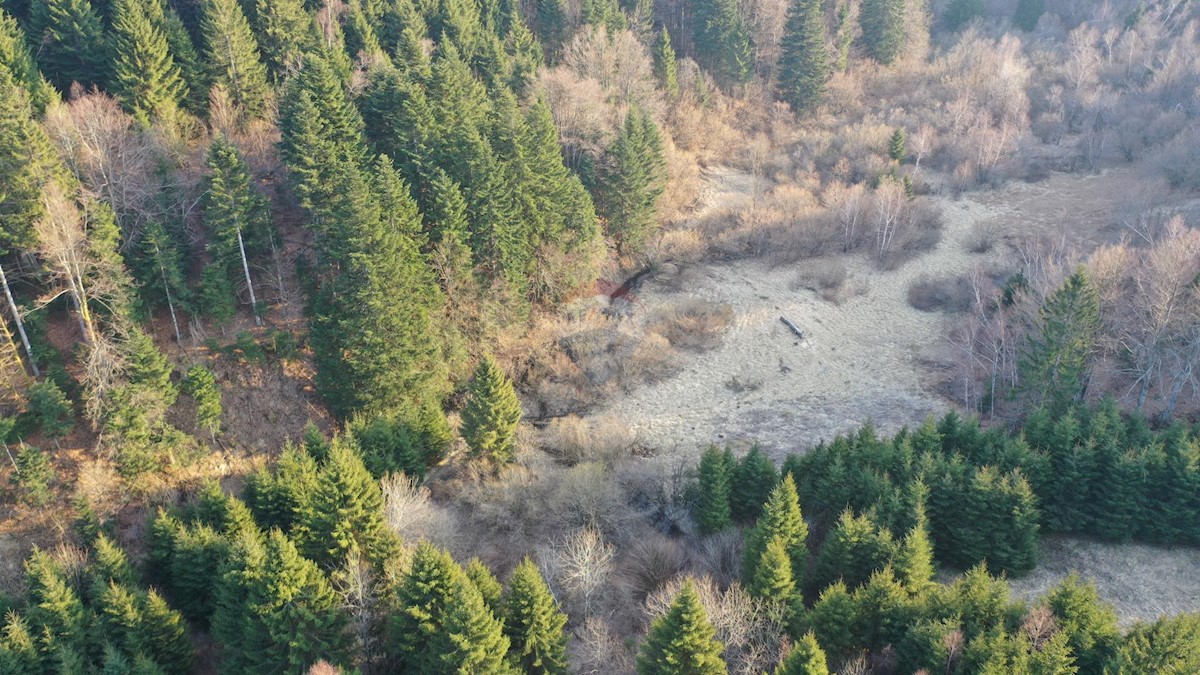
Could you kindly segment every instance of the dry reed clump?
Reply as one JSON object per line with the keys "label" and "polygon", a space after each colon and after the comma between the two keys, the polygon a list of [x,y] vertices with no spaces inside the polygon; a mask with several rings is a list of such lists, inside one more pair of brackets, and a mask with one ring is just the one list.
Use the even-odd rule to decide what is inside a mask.
{"label": "dry reed clump", "polygon": [[717,303],[697,298],[690,298],[680,302],[648,323],[648,330],[665,338],[672,347],[693,350],[711,349],[719,344],[721,335],[731,323],[733,318],[733,309],[728,303]]}
{"label": "dry reed clump", "polygon": [[585,462],[598,462],[608,467],[614,466],[628,455],[635,441],[634,433],[624,424],[612,417],[594,417],[585,420],[574,414],[551,420],[541,434],[541,444],[543,448],[561,461],[571,466]]}

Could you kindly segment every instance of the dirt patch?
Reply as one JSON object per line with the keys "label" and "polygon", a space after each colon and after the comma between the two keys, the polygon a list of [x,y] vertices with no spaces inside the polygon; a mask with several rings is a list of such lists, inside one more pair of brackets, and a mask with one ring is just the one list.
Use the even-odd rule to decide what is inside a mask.
{"label": "dirt patch", "polygon": [[1047,537],[1040,543],[1039,564],[1028,576],[1010,582],[1014,595],[1031,600],[1044,593],[1074,571],[1096,585],[1101,599],[1114,605],[1122,626],[1127,627],[1137,621],[1152,621],[1158,617],[1200,611],[1200,550],[1183,548],[1167,548],[1136,544],[1119,545],[1061,537]]}

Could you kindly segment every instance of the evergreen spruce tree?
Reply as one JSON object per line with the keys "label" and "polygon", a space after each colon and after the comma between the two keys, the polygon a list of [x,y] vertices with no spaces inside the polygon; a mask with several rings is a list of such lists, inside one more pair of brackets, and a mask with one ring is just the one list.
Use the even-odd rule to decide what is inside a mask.
{"label": "evergreen spruce tree", "polygon": [[194,650],[181,614],[170,607],[163,597],[151,588],[142,597],[141,615],[142,619],[141,629],[146,652],[163,671],[169,675],[181,675],[191,672]]}
{"label": "evergreen spruce tree", "polygon": [[743,456],[733,471],[730,490],[730,504],[734,520],[740,523],[752,523],[760,516],[764,505],[779,480],[779,476],[773,463],[757,446],[753,446],[747,454]]}
{"label": "evergreen spruce tree", "polygon": [[972,21],[983,16],[985,7],[983,0],[953,0],[947,7],[943,16],[943,21],[947,29],[954,31],[959,31]]}
{"label": "evergreen spruce tree", "polygon": [[649,114],[638,108],[633,108],[628,113],[620,134],[608,150],[606,158],[599,170],[597,192],[597,206],[607,222],[608,233],[615,239],[622,251],[635,252],[640,250],[657,225],[657,203],[665,189],[666,175],[664,152],[660,130]]}
{"label": "evergreen spruce tree", "polygon": [[73,82],[77,82],[86,88],[106,84],[108,80],[109,51],[99,17],[88,0],[49,0],[33,3],[30,21],[30,43],[39,46],[35,53],[41,69],[60,92],[68,92]]}
{"label": "evergreen spruce tree", "polygon": [[934,573],[933,546],[928,533],[928,527],[922,510],[916,523],[899,543],[894,562],[895,575],[911,594],[918,597],[934,586]]}
{"label": "evergreen spruce tree", "polygon": [[879,527],[867,515],[857,516],[848,510],[843,513],[834,529],[826,538],[816,559],[811,580],[814,589],[822,588],[840,578],[852,589],[867,582],[872,574],[888,565],[896,551],[896,546],[889,532]]}
{"label": "evergreen spruce tree", "polygon": [[836,662],[850,655],[857,643],[855,629],[859,610],[845,583],[840,579],[821,591],[817,601],[805,614],[804,621],[814,635],[817,641],[826,651],[830,658]]}
{"label": "evergreen spruce tree", "polygon": [[1180,616],[1161,618],[1151,624],[1137,623],[1123,640],[1118,653],[1106,666],[1105,673],[1123,674],[1128,673],[1187,673],[1200,672],[1200,618],[1193,614],[1185,614]]}
{"label": "evergreen spruce tree", "polygon": [[261,61],[258,46],[242,8],[237,0],[203,0],[203,17],[201,25],[205,44],[205,58],[210,68],[211,81],[224,87],[233,102],[247,118],[258,118],[265,114],[271,93],[267,81],[266,70]]}
{"label": "evergreen spruce tree", "polygon": [[382,512],[382,497],[379,485],[367,470],[352,443],[336,438],[299,521],[296,539],[307,557],[328,570],[336,569],[352,553],[362,555],[372,562],[381,563],[395,551],[396,541],[384,523]]}
{"label": "evergreen spruce tree", "polygon": [[224,266],[214,262],[205,266],[202,272],[196,300],[198,309],[203,314],[219,325],[224,325],[236,315],[236,300],[232,283]]}
{"label": "evergreen spruce tree", "polygon": [[731,471],[723,452],[715,446],[709,446],[702,455],[698,469],[698,481],[693,516],[702,534],[711,534],[722,530],[732,525],[732,518],[730,498]]}
{"label": "evergreen spruce tree", "polygon": [[1071,403],[1082,399],[1086,393],[1100,322],[1098,294],[1081,266],[1046,300],[1039,312],[1039,325],[1026,341],[1019,363],[1020,390],[1028,397],[1032,408],[1044,405],[1050,408],[1052,414],[1062,414]]}
{"label": "evergreen spruce tree", "polygon": [[290,533],[300,514],[305,513],[311,495],[316,489],[319,478],[319,469],[317,463],[304,447],[288,443],[272,467],[264,467],[250,476],[246,485],[245,497],[257,523],[265,529],[279,528],[286,533]]}
{"label": "evergreen spruce tree", "polygon": [[102,587],[112,582],[125,587],[135,587],[137,579],[136,573],[130,564],[124,551],[106,533],[100,533],[92,545],[93,560],[89,570],[94,583]]}
{"label": "evergreen spruce tree", "polygon": [[25,564],[27,595],[29,605],[26,616],[32,632],[40,636],[44,647],[82,654],[87,652],[94,618],[84,605],[78,594],[68,583],[61,570],[47,553],[35,548]]}
{"label": "evergreen spruce tree", "polygon": [[763,508],[763,512],[754,526],[746,535],[742,571],[743,578],[749,585],[757,574],[757,569],[769,543],[776,538],[781,540],[792,564],[793,579],[803,579],[806,573],[808,554],[807,544],[808,528],[801,514],[798,496],[793,478],[789,473],[775,488]]}
{"label": "evergreen spruce tree", "polygon": [[659,32],[653,51],[654,71],[660,86],[670,99],[674,99],[679,95],[678,68],[676,54],[673,48],[669,32],[664,26]]}
{"label": "evergreen spruce tree", "polygon": [[498,618],[503,616],[502,603],[503,588],[492,572],[479,558],[475,557],[470,560],[464,569],[466,576],[475,586],[489,610]]}
{"label": "evergreen spruce tree", "polygon": [[143,3],[157,3],[159,0],[116,0],[112,24],[114,64],[110,89],[122,103],[124,108],[143,124],[161,120],[168,124],[174,123],[181,105],[189,92],[170,51],[166,37],[147,15]]}
{"label": "evergreen spruce tree", "polygon": [[486,606],[477,588],[448,554],[424,542],[415,551],[410,569],[397,588],[398,613],[392,619],[393,644],[406,672],[433,675],[439,673],[491,673],[504,672],[509,643],[503,632],[503,627]]}
{"label": "evergreen spruce tree", "polygon": [[1014,25],[1027,32],[1031,32],[1036,29],[1041,17],[1044,13],[1045,9],[1045,0],[1019,0],[1013,19]]}
{"label": "evergreen spruce tree", "polygon": [[825,20],[820,0],[796,0],[789,8],[781,45],[782,50],[777,70],[778,76],[777,88],[780,98],[789,103],[795,112],[802,113],[812,110],[822,99],[830,73],[830,69],[825,39]]}
{"label": "evergreen spruce tree", "polygon": [[667,613],[654,620],[637,659],[637,668],[639,675],[724,675],[728,668],[721,657],[723,646],[715,638],[715,631],[706,614],[694,585],[689,580],[680,590]]}
{"label": "evergreen spruce tree", "polygon": [[196,402],[196,421],[198,427],[209,432],[214,439],[221,426],[220,420],[222,412],[221,395],[212,372],[207,368],[201,365],[196,365],[188,370],[183,385],[184,391]]}
{"label": "evergreen spruce tree", "polygon": [[15,81],[28,92],[29,100],[34,112],[39,115],[44,111],[47,105],[58,98],[57,93],[38,69],[29,48],[26,36],[16,19],[0,8],[0,64],[6,67]]}
{"label": "evergreen spruce tree", "polygon": [[135,592],[126,587],[110,581],[101,588],[97,595],[96,601],[101,632],[105,640],[125,654],[131,656],[144,653],[146,636],[141,632],[143,621],[140,600]]}
{"label": "evergreen spruce tree", "polygon": [[273,81],[280,83],[292,72],[299,69],[303,55],[317,50],[319,45],[314,22],[305,10],[303,0],[255,0],[254,28],[264,61]]}
{"label": "evergreen spruce tree", "polygon": [[891,160],[898,163],[903,163],[907,156],[907,143],[905,131],[902,127],[897,127],[894,132],[889,143],[888,155]]}
{"label": "evergreen spruce tree", "polygon": [[316,564],[302,557],[288,538],[277,530],[272,530],[262,543],[243,536],[222,578],[212,635],[224,646],[223,669],[227,672],[303,672],[320,660],[347,666],[349,652],[348,619],[337,596]]}
{"label": "evergreen spruce tree", "polygon": [[[144,8],[150,21],[164,36],[173,60],[189,93],[183,106],[193,114],[202,115],[208,111],[210,88],[207,71],[192,36],[174,7],[165,0],[145,0]],[[194,5],[199,9],[199,2]]]}
{"label": "evergreen spruce tree", "polygon": [[147,307],[154,308],[167,304],[178,343],[182,341],[176,307],[184,301],[190,300],[190,292],[186,284],[180,249],[175,239],[158,220],[149,220],[145,225],[140,245],[141,253],[137,272],[143,301]]}
{"label": "evergreen spruce tree", "polygon": [[727,85],[733,85],[747,82],[753,72],[754,58],[754,49],[749,31],[741,14],[736,0],[701,0],[695,3],[693,18],[693,32],[698,60],[715,75],[718,80]]}
{"label": "evergreen spruce tree", "polygon": [[849,67],[849,59],[854,37],[854,25],[852,21],[852,9],[849,0],[839,2],[837,7],[836,28],[834,39],[834,69],[838,72],[847,72]]}
{"label": "evergreen spruce tree", "polygon": [[566,635],[564,631],[567,618],[548,588],[539,570],[530,558],[526,558],[513,572],[505,599],[504,623],[505,633],[510,641],[510,658],[521,671],[533,675],[564,675],[568,672],[566,654]]}
{"label": "evergreen spruce tree", "polygon": [[211,234],[209,249],[215,264],[224,269],[233,278],[244,280],[250,297],[252,311],[259,322],[255,290],[250,274],[249,255],[265,248],[270,236],[271,223],[265,198],[254,189],[248,166],[233,145],[218,134],[209,149],[207,163],[209,171],[204,198],[204,217]]}
{"label": "evergreen spruce tree", "polygon": [[863,44],[869,56],[885,65],[890,65],[903,53],[907,40],[905,19],[906,9],[906,0],[863,0],[859,13],[859,20],[862,31]]}
{"label": "evergreen spruce tree", "polygon": [[54,381],[48,379],[30,386],[26,393],[26,412],[22,419],[22,424],[38,430],[47,438],[57,439],[68,434],[74,427],[74,411],[70,401]]}
{"label": "evergreen spruce tree", "polygon": [[768,543],[756,566],[754,576],[746,589],[752,596],[774,603],[784,608],[787,614],[791,613],[799,599],[796,581],[792,571],[792,567],[785,541],[780,537],[774,537]]}
{"label": "evergreen spruce tree", "polygon": [[1115,656],[1120,642],[1120,634],[1115,613],[1112,608],[1099,599],[1094,585],[1082,582],[1077,575],[1072,574],[1049,592],[1046,599],[1061,632],[1066,636],[1067,644],[1081,673],[1104,672],[1104,665]]}
{"label": "evergreen spruce tree", "polygon": [[773,675],[829,675],[830,671],[828,667],[825,653],[818,643],[814,634],[810,631],[795,642],[787,653],[783,660],[775,670]]}
{"label": "evergreen spruce tree", "polygon": [[462,434],[473,454],[478,457],[485,457],[500,465],[511,461],[515,447],[515,434],[522,415],[521,405],[511,381],[491,357],[484,356],[477,367],[470,388],[470,398],[462,413]]}
{"label": "evergreen spruce tree", "polygon": [[39,652],[37,643],[26,620],[20,614],[10,611],[4,617],[5,622],[0,631],[0,672],[11,673],[15,675],[41,675],[44,671],[42,664],[42,656]]}
{"label": "evergreen spruce tree", "polygon": [[51,486],[57,476],[46,454],[35,446],[22,444],[14,459],[16,469],[9,480],[20,488],[22,500],[29,505],[40,507],[49,503],[53,496]]}

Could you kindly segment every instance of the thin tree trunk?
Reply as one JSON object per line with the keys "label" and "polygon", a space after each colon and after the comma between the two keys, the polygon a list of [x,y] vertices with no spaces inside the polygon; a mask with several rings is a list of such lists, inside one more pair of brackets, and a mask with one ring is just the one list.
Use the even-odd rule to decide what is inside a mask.
{"label": "thin tree trunk", "polygon": [[273,233],[269,233],[269,239],[272,251],[272,256],[275,263],[277,280],[279,287],[280,297],[286,299],[286,291],[283,272]]}
{"label": "thin tree trunk", "polygon": [[160,272],[162,276],[164,284],[164,290],[172,321],[177,343],[182,343],[181,335],[176,313],[171,296],[167,279],[164,270],[160,264]]}
{"label": "thin tree trunk", "polygon": [[251,303],[256,325],[261,325],[262,323],[257,310],[257,304],[249,270],[248,263],[244,247],[243,240],[240,227],[238,228],[237,233],[240,254],[246,280],[250,296]]}
{"label": "thin tree trunk", "polygon": [[28,358],[29,364],[32,374],[36,377],[40,377],[40,373],[33,356],[29,340],[27,336],[22,318],[13,298],[7,279],[2,266],[0,266],[0,283],[2,283],[5,294],[16,325]]}

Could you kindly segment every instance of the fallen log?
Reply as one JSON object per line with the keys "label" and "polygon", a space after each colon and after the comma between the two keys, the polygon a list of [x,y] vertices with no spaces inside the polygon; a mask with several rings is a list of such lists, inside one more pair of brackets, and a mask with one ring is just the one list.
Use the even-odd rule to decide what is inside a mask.
{"label": "fallen log", "polygon": [[801,339],[805,339],[805,333],[795,323],[785,316],[781,315],[780,320],[794,333]]}

